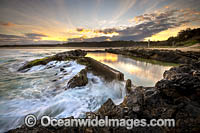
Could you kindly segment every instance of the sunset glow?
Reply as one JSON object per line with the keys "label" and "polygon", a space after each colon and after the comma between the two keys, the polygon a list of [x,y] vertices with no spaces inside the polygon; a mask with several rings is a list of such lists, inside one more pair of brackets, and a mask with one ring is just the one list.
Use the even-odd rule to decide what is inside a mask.
{"label": "sunset glow", "polygon": [[118,56],[115,54],[107,53],[103,54],[99,53],[89,53],[88,52],[87,57],[90,57],[96,60],[102,62],[106,62],[104,61],[109,62],[117,62],[118,60]]}
{"label": "sunset glow", "polygon": [[101,0],[60,0],[56,1],[52,0],[46,0],[42,1],[38,0],[30,1],[32,0],[0,0],[0,45],[7,44],[45,44],[51,44],[67,42],[94,41],[101,41],[132,40],[136,41],[151,40],[159,41],[168,39],[171,36],[176,36],[179,31],[188,28],[196,28],[200,27],[200,7],[199,9],[200,2],[196,0],[186,1],[188,0],[173,0],[175,1],[168,0],[164,1],[160,0],[152,0],[148,1],[144,0],[107,0],[109,1]]}

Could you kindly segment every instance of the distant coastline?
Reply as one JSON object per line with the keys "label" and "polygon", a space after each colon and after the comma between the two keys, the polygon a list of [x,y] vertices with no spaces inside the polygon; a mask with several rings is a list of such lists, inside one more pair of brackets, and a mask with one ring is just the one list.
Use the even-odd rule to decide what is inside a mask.
{"label": "distant coastline", "polygon": [[112,47],[131,47],[135,46],[140,47],[147,47],[148,43],[149,42],[142,42],[144,41],[139,42],[129,41],[105,41],[101,42],[72,42],[61,44],[22,44],[16,45],[18,44],[14,45],[0,45],[0,48],[11,48],[16,47],[14,48],[25,47],[29,47],[27,48],[35,47],[33,48],[38,47],[47,47],[51,48],[54,47],[52,48],[58,47],[62,48],[77,47],[88,47],[92,48],[93,47],[97,48],[98,47],[102,48],[105,47],[105,48]]}
{"label": "distant coastline", "polygon": [[[71,47],[57,46],[52,46],[54,47],[48,46],[27,46],[29,47],[25,46],[20,46],[6,47],[7,46],[1,47],[0,45],[0,50],[3,49],[1,50],[6,49],[61,49],[72,50],[79,49],[90,50],[94,51],[92,50],[103,50],[103,51],[108,48],[112,48],[110,47],[99,47],[101,48],[97,47]],[[123,48],[121,47],[114,47],[117,49]]]}

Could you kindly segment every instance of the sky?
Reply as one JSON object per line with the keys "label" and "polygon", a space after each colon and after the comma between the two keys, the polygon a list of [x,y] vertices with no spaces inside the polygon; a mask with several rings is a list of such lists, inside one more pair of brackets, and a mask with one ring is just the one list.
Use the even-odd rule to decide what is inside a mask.
{"label": "sky", "polygon": [[110,41],[123,40],[146,41],[150,39],[152,41],[158,41],[165,40],[172,36],[176,36],[179,31],[189,28],[200,28],[200,0],[0,0],[0,45],[31,44],[61,44],[67,42],[98,41]]}

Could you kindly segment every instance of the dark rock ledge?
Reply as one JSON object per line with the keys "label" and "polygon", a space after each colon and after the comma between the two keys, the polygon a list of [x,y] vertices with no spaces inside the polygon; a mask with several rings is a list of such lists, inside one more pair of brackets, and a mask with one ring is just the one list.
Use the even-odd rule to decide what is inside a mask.
{"label": "dark rock ledge", "polygon": [[142,86],[134,88],[129,79],[126,84],[127,94],[123,102],[119,105],[115,105],[111,99],[108,99],[107,102],[102,105],[100,109],[95,112],[89,112],[86,114],[91,116],[95,114],[100,118],[104,118],[106,115],[110,118],[114,118],[121,119],[119,118],[146,119],[148,120],[153,119],[176,119],[176,127],[171,128],[167,127],[139,127],[128,130],[125,128],[117,128],[103,127],[99,128],[95,127],[79,127],[75,128],[57,127],[42,127],[39,122],[34,128],[29,128],[24,125],[22,127],[8,131],[11,133],[34,132],[32,133],[41,132],[47,133],[56,132],[67,132],[71,133],[80,132],[93,133],[104,132],[108,133],[113,132],[121,133],[130,132],[199,132],[200,130],[200,61],[196,61],[189,64],[183,65],[177,66],[179,67],[174,67],[167,71],[163,75],[163,79],[156,83],[155,87],[142,87]]}
{"label": "dark rock ledge", "polygon": [[70,51],[59,53],[53,56],[46,57],[41,59],[38,59],[28,62],[18,69],[18,71],[23,71],[30,68],[34,66],[41,65],[45,65],[51,61],[57,60],[58,61],[72,60],[76,60],[80,58],[80,57],[84,57],[87,53],[85,51],[79,50],[73,50],[75,51]]}
{"label": "dark rock ledge", "polygon": [[171,51],[173,50],[160,50],[144,49],[140,48],[136,49],[129,48],[126,48],[122,49],[107,49],[104,51],[112,53],[125,55],[131,57],[137,57],[146,59],[150,59],[160,61],[172,63],[185,64],[194,63],[199,60],[200,56],[200,52],[194,52],[190,51],[186,52],[183,52],[179,50]]}

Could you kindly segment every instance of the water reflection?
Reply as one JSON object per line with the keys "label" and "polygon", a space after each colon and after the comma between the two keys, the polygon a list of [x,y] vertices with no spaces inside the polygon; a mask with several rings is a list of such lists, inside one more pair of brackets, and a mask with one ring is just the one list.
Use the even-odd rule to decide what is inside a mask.
{"label": "water reflection", "polygon": [[88,53],[87,56],[90,57],[91,57],[98,61],[103,62],[117,62],[118,60],[118,55],[109,53]]}
{"label": "water reflection", "polygon": [[131,79],[134,85],[141,86],[139,85],[146,86],[154,86],[156,82],[162,79],[162,74],[163,76],[164,71],[169,69],[173,66],[164,66],[160,64],[153,64],[136,60],[125,57],[121,55],[119,55],[108,53],[88,53],[87,56],[95,59],[107,65],[124,73],[125,79]]}

